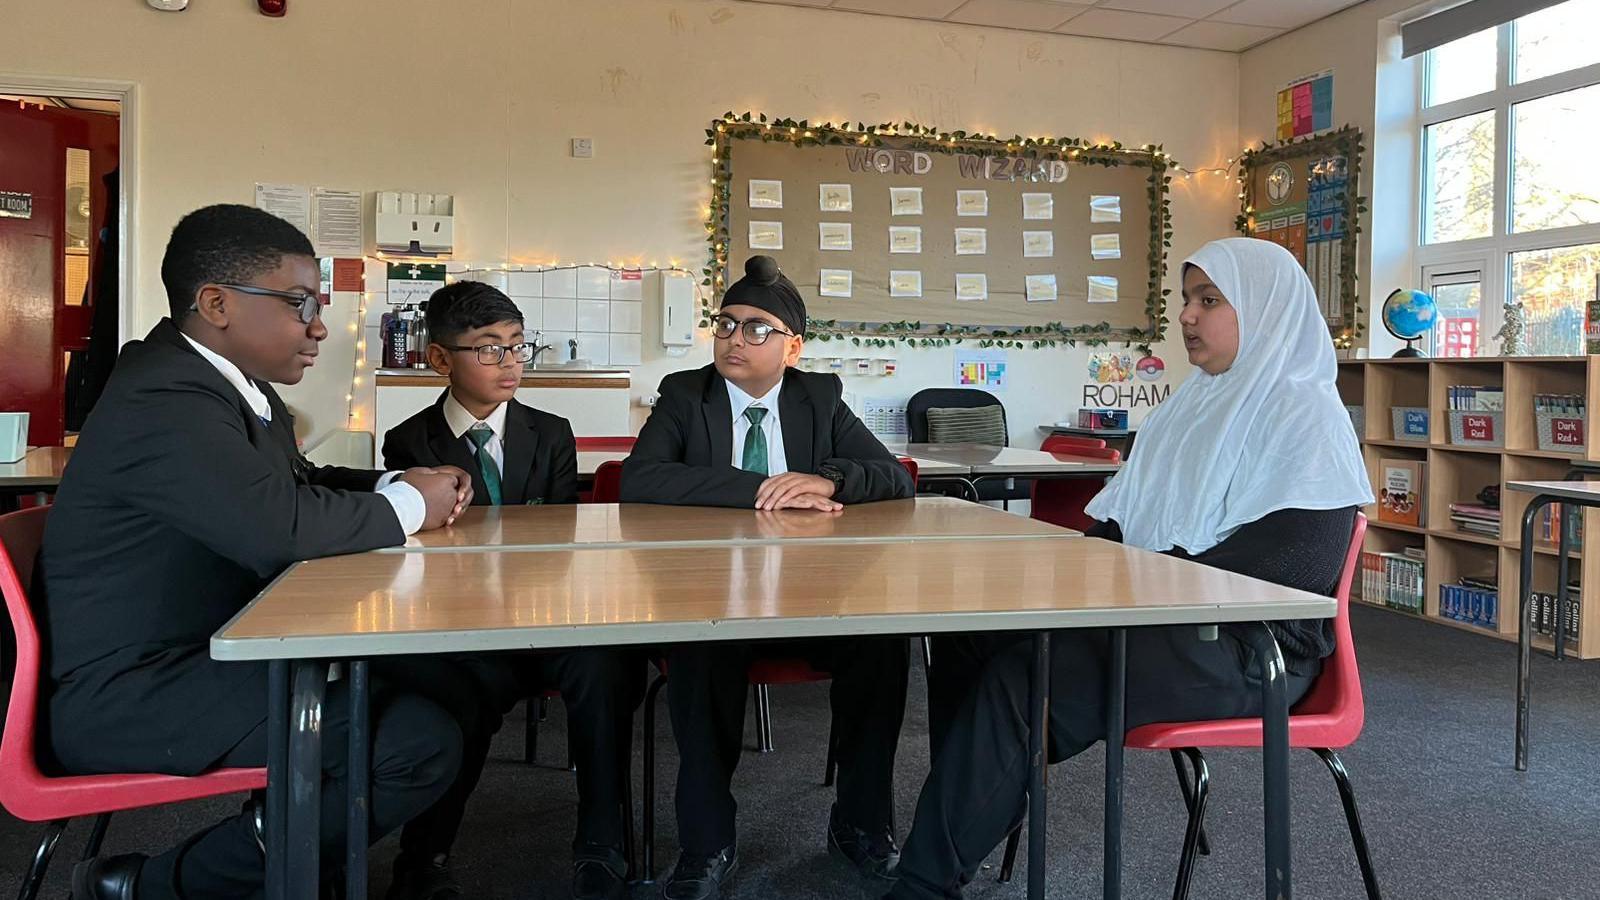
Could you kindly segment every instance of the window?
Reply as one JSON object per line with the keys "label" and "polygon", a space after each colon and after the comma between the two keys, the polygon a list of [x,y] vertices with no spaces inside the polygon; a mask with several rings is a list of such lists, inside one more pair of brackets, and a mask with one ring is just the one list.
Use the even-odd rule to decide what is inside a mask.
{"label": "window", "polygon": [[1436,356],[1495,355],[1505,303],[1523,303],[1529,352],[1562,356],[1583,353],[1584,302],[1593,297],[1600,266],[1600,38],[1600,0],[1570,0],[1426,52],[1423,63],[1418,120],[1422,167],[1417,261],[1424,286],[1438,301],[1441,322],[1429,339]]}

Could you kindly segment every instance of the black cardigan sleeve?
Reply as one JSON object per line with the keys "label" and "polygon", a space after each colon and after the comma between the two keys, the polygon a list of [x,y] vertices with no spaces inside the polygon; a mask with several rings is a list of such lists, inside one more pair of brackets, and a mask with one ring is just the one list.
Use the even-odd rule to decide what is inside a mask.
{"label": "black cardigan sleeve", "polygon": [[[1167,554],[1308,592],[1331,596],[1337,588],[1354,523],[1355,507],[1330,510],[1285,509],[1272,513],[1241,527],[1219,544],[1197,555],[1179,548],[1172,548]],[[1291,669],[1296,669],[1295,662],[1319,660],[1331,654],[1334,645],[1331,620],[1313,619],[1269,623]],[[1097,522],[1086,534],[1120,542],[1123,536],[1117,522]]]}

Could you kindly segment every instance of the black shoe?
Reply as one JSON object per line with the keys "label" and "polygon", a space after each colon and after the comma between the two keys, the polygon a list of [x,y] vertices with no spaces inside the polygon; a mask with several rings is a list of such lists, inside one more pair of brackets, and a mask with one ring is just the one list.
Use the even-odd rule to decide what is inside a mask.
{"label": "black shoe", "polygon": [[97,857],[78,863],[73,869],[71,881],[71,900],[135,900],[139,874],[146,857],[140,854],[127,854],[107,857]]}
{"label": "black shoe", "polygon": [[715,900],[721,896],[722,886],[731,880],[737,869],[737,853],[735,845],[731,845],[711,857],[695,856],[682,851],[673,871],[662,886],[661,897],[665,900]]}
{"label": "black shoe", "polygon": [[889,882],[895,879],[900,853],[892,833],[886,828],[879,831],[869,832],[845,823],[840,819],[836,804],[831,811],[827,837],[827,844],[830,852],[840,855],[864,876]]}
{"label": "black shoe", "polygon": [[463,891],[450,869],[447,856],[441,855],[430,858],[425,858],[404,854],[395,859],[393,879],[385,900],[454,900],[463,896]]}
{"label": "black shoe", "polygon": [[572,890],[573,900],[624,900],[627,894],[627,887],[624,878],[603,862],[596,860],[580,860],[575,863]]}

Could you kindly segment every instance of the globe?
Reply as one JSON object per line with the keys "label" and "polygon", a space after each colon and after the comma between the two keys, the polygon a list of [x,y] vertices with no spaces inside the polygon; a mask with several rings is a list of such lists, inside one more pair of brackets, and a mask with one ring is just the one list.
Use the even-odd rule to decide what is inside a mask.
{"label": "globe", "polygon": [[1396,337],[1407,342],[1407,347],[1396,353],[1395,357],[1414,357],[1422,354],[1409,344],[1433,329],[1437,322],[1437,306],[1433,296],[1420,291],[1409,289],[1397,289],[1387,297],[1381,311],[1382,322],[1387,330]]}

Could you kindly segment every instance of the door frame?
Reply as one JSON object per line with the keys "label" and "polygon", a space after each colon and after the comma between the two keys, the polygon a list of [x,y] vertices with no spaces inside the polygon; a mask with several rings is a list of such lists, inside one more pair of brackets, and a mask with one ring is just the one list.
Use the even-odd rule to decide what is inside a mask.
{"label": "door frame", "polygon": [[134,302],[138,285],[137,220],[139,181],[137,126],[138,122],[138,85],[133,81],[14,73],[0,70],[0,93],[119,101],[121,107],[119,121],[118,280],[119,302],[117,347],[134,337]]}

